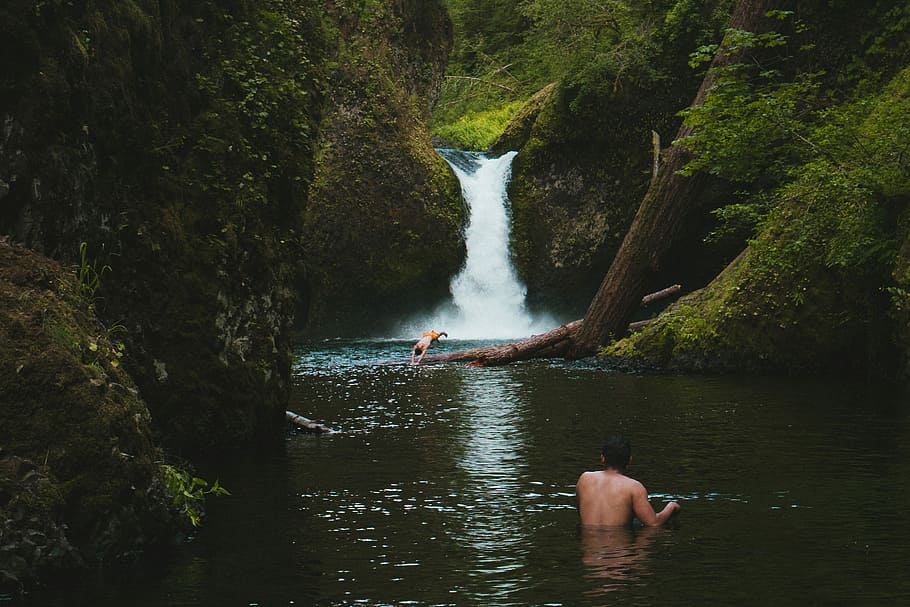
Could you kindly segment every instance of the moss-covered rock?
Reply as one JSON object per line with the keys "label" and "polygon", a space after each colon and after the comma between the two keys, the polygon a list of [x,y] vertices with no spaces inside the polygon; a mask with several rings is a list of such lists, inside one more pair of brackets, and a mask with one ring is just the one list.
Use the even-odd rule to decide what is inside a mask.
{"label": "moss-covered rock", "polygon": [[[494,150],[517,149],[509,192],[513,212],[512,251],[517,270],[527,285],[529,303],[563,314],[582,315],[605,274],[651,179],[653,163],[652,131],[658,133],[665,148],[676,135],[680,120],[677,114],[694,96],[700,77],[685,64],[691,50],[714,39],[728,19],[729,1],[679,2],[649,11],[667,10],[663,17],[621,34],[622,42],[606,36],[587,54],[582,50],[583,61],[561,63],[560,80],[534,95],[506,129]],[[687,261],[669,270],[669,282],[655,287],[681,282],[689,285],[724,266],[715,259],[719,252],[700,250],[696,236],[680,249]],[[706,217],[699,216],[686,233],[705,232]]]}
{"label": "moss-covered rock", "polygon": [[500,135],[491,147],[491,151],[497,154],[503,154],[510,151],[516,151],[525,146],[531,137],[531,133],[542,110],[551,96],[558,88],[558,83],[551,83],[530,97],[514,114]]}
{"label": "moss-covered rock", "polygon": [[104,561],[115,561],[159,543],[179,528],[168,496],[163,492],[158,464],[162,454],[153,444],[149,411],[122,366],[123,346],[89,311],[89,303],[73,272],[36,253],[2,242],[0,252],[0,408],[0,587],[15,587],[52,572]]}
{"label": "moss-covered rock", "polygon": [[447,166],[433,153],[424,122],[440,82],[452,37],[441,3],[383,0],[355,6],[311,1],[113,0],[85,3],[11,1],[0,7],[0,119],[0,233],[63,262],[77,262],[80,243],[86,243],[91,261],[110,267],[97,294],[96,311],[108,324],[124,326],[129,355],[124,361],[150,406],[158,435],[167,446],[184,452],[249,442],[259,433],[281,429],[290,383],[290,357],[293,323],[321,326],[319,314],[354,301],[363,303],[402,297],[407,288],[432,294],[460,262],[462,213],[457,185]]}
{"label": "moss-covered rock", "polygon": [[871,359],[888,360],[889,348],[885,335],[884,308],[871,309],[862,307],[841,276],[808,257],[802,267],[767,271],[756,258],[757,252],[753,247],[734,262],[708,286],[679,300],[641,331],[604,349],[603,358],[615,365],[683,372],[816,374],[851,372],[866,367]]}
{"label": "moss-covered rock", "polygon": [[906,215],[899,222],[898,230],[900,247],[893,272],[894,285],[890,291],[892,298],[891,313],[896,331],[896,338],[900,354],[898,365],[898,376],[904,384],[910,384],[910,216]]}
{"label": "moss-covered rock", "polygon": [[279,427],[288,389],[291,320],[298,306],[294,298],[301,213],[313,164],[308,136],[318,119],[319,65],[323,63],[321,16],[314,4],[273,1],[261,4],[138,0],[126,3],[106,0],[87,4],[12,2],[0,9],[6,48],[16,51],[3,54],[1,111],[6,125],[0,150],[0,231],[59,260],[76,261],[80,243],[87,242],[90,258],[111,268],[98,292],[97,311],[109,324],[122,324],[131,356],[125,360],[155,413],[161,438],[179,449],[247,442],[261,427]]}
{"label": "moss-covered rock", "polygon": [[[337,70],[332,74],[317,152],[318,164],[304,220],[304,244],[310,300],[306,329],[313,332],[364,334],[374,328],[384,314],[394,314],[447,295],[448,277],[456,272],[465,258],[462,231],[466,218],[457,180],[445,162],[432,149],[427,125],[431,100],[435,97],[451,42],[450,29],[421,26],[424,22],[449,24],[441,3],[390,2],[369,4],[360,11],[339,15],[342,30],[351,32],[339,52]],[[423,33],[422,44],[416,48],[406,45],[409,31]]]}
{"label": "moss-covered rock", "polygon": [[527,284],[529,300],[535,305],[559,309],[568,308],[580,314],[595,291],[621,242],[650,180],[652,161],[652,129],[668,135],[675,130],[675,104],[652,91],[633,88],[615,91],[606,99],[579,98],[577,91],[563,84],[546,89],[531,101],[537,108],[519,114],[520,119],[507,129],[509,136],[497,144],[521,148],[514,161],[509,193],[512,206],[513,226],[511,246],[517,269]]}

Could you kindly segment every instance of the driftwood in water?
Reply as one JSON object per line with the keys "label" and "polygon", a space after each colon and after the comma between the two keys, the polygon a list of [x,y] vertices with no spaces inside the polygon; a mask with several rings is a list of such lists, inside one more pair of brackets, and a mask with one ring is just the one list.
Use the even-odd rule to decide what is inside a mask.
{"label": "driftwood in water", "polygon": [[[428,355],[423,359],[422,364],[453,362],[467,362],[476,366],[497,366],[534,358],[547,358],[565,356],[571,352],[572,340],[575,333],[582,326],[583,320],[579,319],[539,335],[535,335],[518,342],[487,346],[452,352]],[[641,301],[642,306],[678,293],[681,289],[681,285],[674,285],[660,291],[644,296]],[[630,324],[630,331],[639,328],[649,321]]]}
{"label": "driftwood in water", "polygon": [[331,433],[334,431],[324,425],[299,415],[291,411],[286,411],[286,419],[296,426],[309,432],[316,433]]}

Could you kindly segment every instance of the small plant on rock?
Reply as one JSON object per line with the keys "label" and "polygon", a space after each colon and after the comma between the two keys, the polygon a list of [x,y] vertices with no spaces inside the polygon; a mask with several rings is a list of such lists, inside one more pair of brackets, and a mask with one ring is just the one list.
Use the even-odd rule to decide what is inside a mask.
{"label": "small plant on rock", "polygon": [[186,516],[194,527],[198,527],[200,523],[206,495],[230,495],[229,491],[220,485],[218,479],[210,485],[206,480],[191,475],[188,471],[166,464],[161,464],[161,469],[167,491],[172,496],[174,505]]}
{"label": "small plant on rock", "polygon": [[101,276],[107,271],[112,270],[107,264],[99,266],[98,260],[89,260],[88,255],[88,246],[86,242],[80,243],[80,265],[78,269],[78,276],[80,291],[83,296],[90,304],[94,301],[96,292],[101,287]]}

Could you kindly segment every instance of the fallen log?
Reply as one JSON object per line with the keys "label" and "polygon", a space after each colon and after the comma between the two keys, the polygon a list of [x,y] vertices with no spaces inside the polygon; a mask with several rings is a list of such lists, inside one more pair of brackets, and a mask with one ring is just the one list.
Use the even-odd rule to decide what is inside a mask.
{"label": "fallen log", "polygon": [[677,284],[646,295],[645,295],[640,302],[640,306],[643,307],[648,305],[654,302],[676,294],[681,290],[681,285]]}
{"label": "fallen log", "polygon": [[[467,362],[473,366],[497,366],[537,358],[551,358],[564,356],[570,353],[574,334],[582,325],[584,319],[579,319],[538,335],[534,335],[521,341],[480,347],[458,351],[426,355],[421,364],[428,364],[454,362]],[[644,306],[677,293],[681,290],[681,286],[677,284],[647,295],[642,298],[640,305]],[[629,326],[638,329],[649,321],[640,321]]]}
{"label": "fallen log", "polygon": [[[582,320],[576,320],[542,334],[532,336],[519,342],[493,345],[452,352],[427,355],[421,364],[451,362],[469,362],[474,365],[481,366],[494,366],[539,357],[542,350],[553,351],[558,351],[560,344],[569,340],[574,331],[580,326]],[[552,356],[559,356],[555,352]]]}
{"label": "fallen log", "polygon": [[324,425],[299,415],[291,411],[286,411],[286,419],[296,426],[309,432],[321,434],[326,433],[333,433],[333,430]]}

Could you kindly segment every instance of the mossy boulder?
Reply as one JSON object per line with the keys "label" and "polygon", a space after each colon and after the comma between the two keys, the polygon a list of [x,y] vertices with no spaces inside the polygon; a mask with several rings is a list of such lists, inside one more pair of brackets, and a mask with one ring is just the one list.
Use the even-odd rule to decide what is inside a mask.
{"label": "mossy boulder", "polygon": [[893,277],[895,285],[890,291],[892,298],[891,313],[896,330],[895,335],[900,354],[898,370],[898,376],[904,384],[910,384],[910,215],[904,215],[899,225],[900,247],[893,272]]}
{"label": "mossy boulder", "polygon": [[158,463],[162,455],[153,443],[150,412],[121,364],[124,351],[114,332],[100,324],[91,313],[75,273],[38,254],[0,242],[0,360],[0,519],[0,588],[14,588],[48,574],[105,561],[117,561],[162,542],[180,527],[162,485]]}
{"label": "mossy boulder", "polygon": [[[681,120],[677,113],[692,101],[702,77],[685,63],[691,50],[714,41],[728,24],[730,1],[713,2],[676,2],[662,8],[649,7],[663,17],[641,25],[642,30],[622,32],[620,42],[607,35],[591,49],[573,49],[558,60],[560,79],[531,97],[493,147],[496,151],[517,150],[509,189],[513,221],[511,249],[518,272],[527,285],[530,305],[573,317],[583,314],[612,261],[651,180],[654,162],[653,132],[659,135],[662,148],[668,147],[676,136]],[[702,249],[699,236],[710,226],[710,217],[700,213],[684,231],[686,240],[671,257],[680,262],[658,278],[657,289],[676,283],[701,284],[723,267],[723,252]],[[696,203],[710,209],[720,193],[713,184],[708,196]]]}
{"label": "mossy boulder", "polygon": [[332,75],[317,150],[318,162],[304,219],[304,243],[310,304],[304,326],[310,332],[361,335],[377,328],[384,315],[397,315],[447,295],[448,279],[461,266],[465,253],[462,233],[466,217],[456,177],[431,146],[427,123],[451,43],[450,25],[441,2],[394,2],[370,4],[359,12],[337,16],[341,30],[351,32],[339,52],[338,66]]}
{"label": "mossy boulder", "polygon": [[887,337],[888,325],[882,300],[873,306],[864,293],[852,290],[836,272],[808,258],[800,268],[790,271],[766,271],[754,246],[731,264],[708,286],[680,299],[642,330],[605,348],[602,352],[603,360],[617,366],[679,372],[805,374],[851,374],[873,361],[886,362],[894,355]]}
{"label": "mossy boulder", "polygon": [[491,146],[491,152],[500,155],[510,151],[517,151],[524,147],[531,137],[532,131],[542,110],[552,95],[558,88],[558,83],[551,83],[532,95],[515,113],[506,125],[503,132]]}

